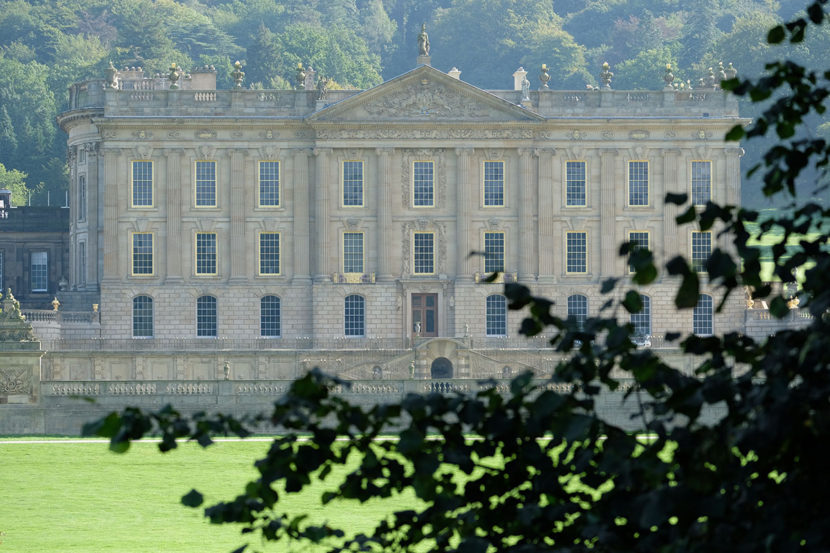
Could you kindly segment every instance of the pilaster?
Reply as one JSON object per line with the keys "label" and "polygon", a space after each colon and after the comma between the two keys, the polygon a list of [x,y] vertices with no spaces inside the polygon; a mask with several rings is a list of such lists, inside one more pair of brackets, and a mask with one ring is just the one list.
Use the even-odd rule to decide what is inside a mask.
{"label": "pilaster", "polygon": [[616,276],[615,263],[617,259],[617,248],[620,242],[616,234],[616,205],[622,206],[626,203],[618,203],[617,199],[620,195],[617,188],[618,183],[623,183],[621,188],[625,188],[625,175],[623,174],[621,179],[619,174],[618,153],[616,149],[603,149],[600,154],[601,171],[600,176],[600,238],[601,260],[600,275],[604,277]]}
{"label": "pilaster", "polygon": [[560,165],[555,157],[556,151],[552,149],[537,149],[539,171],[538,184],[538,199],[537,249],[539,262],[539,280],[550,284],[555,281],[553,260],[555,255],[554,232],[554,215],[558,210],[555,204],[554,187],[554,182],[562,182]]}
{"label": "pilaster", "polygon": [[394,235],[392,231],[392,203],[390,190],[392,183],[388,180],[391,174],[390,159],[394,151],[394,148],[377,148],[375,157],[376,171],[377,217],[377,228],[376,233],[378,261],[377,266],[377,280],[382,281],[391,281],[393,277],[391,267],[391,242],[390,238]]}
{"label": "pilaster", "polygon": [[119,149],[105,149],[104,154],[104,176],[105,182],[103,191],[104,195],[103,224],[104,229],[103,260],[103,282],[112,282],[119,280],[118,269],[117,219],[118,211],[118,173],[121,157]]}
{"label": "pilaster", "polygon": [[[678,227],[676,222],[676,218],[678,214],[678,205],[670,203],[664,203],[663,210],[663,228],[662,245],[665,255],[672,255],[678,251]],[[665,193],[683,193],[688,192],[679,180],[679,156],[681,152],[676,149],[664,149],[665,187]],[[655,246],[661,238],[655,236],[651,238]],[[668,259],[661,261],[656,260],[658,264],[664,263]]]}
{"label": "pilaster", "polygon": [[167,269],[166,278],[166,283],[180,283],[182,279],[182,250],[181,221],[182,213],[181,180],[182,176],[181,161],[183,150],[179,149],[169,149],[166,158],[167,163],[166,180],[166,212],[167,216],[166,223],[166,265]]}
{"label": "pilaster", "polygon": [[310,280],[310,270],[309,253],[311,249],[309,228],[310,228],[309,185],[308,158],[309,151],[305,149],[296,149],[293,156],[293,168],[291,181],[293,194],[293,202],[291,206],[293,217],[293,234],[292,238],[294,249],[294,271],[293,276],[294,282],[304,283]]}
{"label": "pilaster", "polygon": [[534,193],[532,185],[534,150],[522,148],[518,150],[519,158],[518,206],[519,228],[518,277],[521,282],[530,282],[535,280],[534,261],[534,254],[537,250],[535,233],[533,232],[534,212]]}
{"label": "pilaster", "polygon": [[331,280],[331,275],[327,262],[329,251],[329,166],[332,150],[328,148],[316,148],[313,153],[316,157],[315,162],[315,254],[314,282],[327,282]]}
{"label": "pilaster", "polygon": [[247,151],[243,149],[232,149],[230,153],[229,203],[230,207],[230,234],[229,238],[231,263],[230,270],[230,280],[234,283],[246,282],[249,269],[247,261],[248,244],[246,242],[245,215],[245,183],[250,182],[246,173],[246,158]]}
{"label": "pilaster", "polygon": [[456,281],[472,281],[472,276],[475,271],[475,261],[468,255],[472,249],[469,234],[469,220],[472,213],[471,203],[477,196],[477,186],[470,182],[474,148],[457,148],[455,151],[457,160],[456,169],[457,204],[456,219],[457,228],[456,232],[457,244],[456,267]]}

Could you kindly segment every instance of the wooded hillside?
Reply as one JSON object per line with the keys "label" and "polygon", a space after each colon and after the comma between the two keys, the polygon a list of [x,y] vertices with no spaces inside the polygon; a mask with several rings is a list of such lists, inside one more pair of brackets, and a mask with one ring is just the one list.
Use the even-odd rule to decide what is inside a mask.
{"label": "wooded hillside", "polygon": [[[0,186],[14,189],[19,202],[31,192],[33,204],[45,204],[48,191],[53,205],[63,204],[66,187],[65,138],[55,124],[55,115],[67,107],[69,83],[91,77],[103,77],[109,60],[117,66],[140,66],[151,72],[161,72],[174,63],[187,69],[208,64],[217,67],[219,88],[229,88],[233,61],[243,61],[247,87],[289,88],[298,62],[309,65],[340,87],[368,88],[415,67],[416,37],[423,22],[429,31],[433,66],[445,71],[455,66],[462,71],[461,79],[483,88],[512,88],[512,72],[522,65],[535,89],[540,64],[549,66],[552,88],[579,89],[596,84],[601,63],[608,60],[615,74],[614,89],[661,89],[665,65],[671,63],[676,79],[695,83],[720,61],[732,62],[742,75],[760,74],[766,61],[784,56],[814,67],[830,52],[830,33],[826,27],[814,29],[804,43],[772,51],[764,39],[769,28],[803,8],[803,0],[708,0],[702,3],[665,0],[5,0],[0,13],[0,169]],[[808,121],[809,132],[830,135],[830,122]],[[747,201],[758,196],[749,182],[743,189]],[[746,104],[742,114],[752,117],[761,108]],[[750,151],[745,162],[752,165],[759,157]],[[766,145],[755,143],[752,150],[763,151]]]}

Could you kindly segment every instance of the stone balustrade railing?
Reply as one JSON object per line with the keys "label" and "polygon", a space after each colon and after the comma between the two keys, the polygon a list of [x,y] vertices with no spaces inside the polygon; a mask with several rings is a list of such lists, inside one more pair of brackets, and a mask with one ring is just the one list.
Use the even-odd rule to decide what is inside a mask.
{"label": "stone balustrade railing", "polygon": [[[141,89],[119,90],[104,88],[104,80],[90,80],[71,86],[71,109],[104,109],[107,115],[149,115],[156,116],[189,114],[194,115],[238,117],[265,115],[300,116],[312,113],[320,107],[316,91],[296,90],[252,90],[242,89],[202,91],[198,90]],[[687,91],[650,90],[646,91],[604,90],[571,91],[553,90],[534,91],[530,93],[531,109],[544,116],[578,116],[595,117],[637,115],[687,115],[695,117],[738,117],[738,105],[736,99],[719,90],[706,89]],[[522,104],[522,91],[494,90],[492,94],[516,105]],[[325,104],[336,103],[361,91],[354,90],[332,90],[327,93]]]}
{"label": "stone balustrade railing", "polygon": [[81,312],[46,310],[26,310],[22,312],[26,319],[31,322],[51,322],[75,324],[85,324],[100,323],[100,312]]}

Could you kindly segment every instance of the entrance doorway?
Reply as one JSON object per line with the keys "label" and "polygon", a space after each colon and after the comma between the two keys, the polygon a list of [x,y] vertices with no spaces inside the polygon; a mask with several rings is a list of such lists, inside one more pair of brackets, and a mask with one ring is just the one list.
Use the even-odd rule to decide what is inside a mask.
{"label": "entrance doorway", "polygon": [[449,379],[453,378],[453,366],[451,361],[444,357],[438,357],[433,362],[431,366],[430,375],[432,379]]}
{"label": "entrance doorway", "polygon": [[414,336],[429,337],[434,337],[438,336],[437,328],[438,314],[438,294],[434,293],[430,294],[426,293],[413,293],[411,297],[412,323],[412,332]]}

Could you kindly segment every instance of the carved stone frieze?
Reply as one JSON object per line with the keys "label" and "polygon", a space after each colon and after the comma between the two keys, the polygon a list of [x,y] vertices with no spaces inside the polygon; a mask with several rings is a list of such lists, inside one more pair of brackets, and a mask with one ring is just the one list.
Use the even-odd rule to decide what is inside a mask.
{"label": "carved stone frieze", "polygon": [[206,129],[200,129],[195,132],[195,137],[199,139],[209,139],[216,138],[217,134],[216,130]]}
{"label": "carved stone frieze", "polygon": [[0,369],[0,394],[31,395],[33,389],[30,370],[26,368],[14,367],[8,368]]}
{"label": "carved stone frieze", "polygon": [[650,134],[648,131],[639,129],[635,130],[629,132],[629,138],[636,140],[643,140],[649,138]]}
{"label": "carved stone frieze", "polygon": [[533,133],[532,129],[500,129],[496,128],[482,129],[448,128],[416,129],[372,128],[358,128],[330,129],[318,129],[316,134],[319,139],[448,139],[486,139],[491,138],[514,139],[533,139]]}
{"label": "carved stone frieze", "polygon": [[398,120],[405,119],[484,119],[490,115],[490,110],[479,104],[473,103],[463,96],[443,86],[438,86],[429,80],[414,89],[402,89],[383,96],[378,101],[364,105],[363,109],[372,116]]}
{"label": "carved stone frieze", "polygon": [[132,133],[135,138],[142,139],[147,139],[152,138],[153,134],[152,132],[143,130],[139,130]]}

